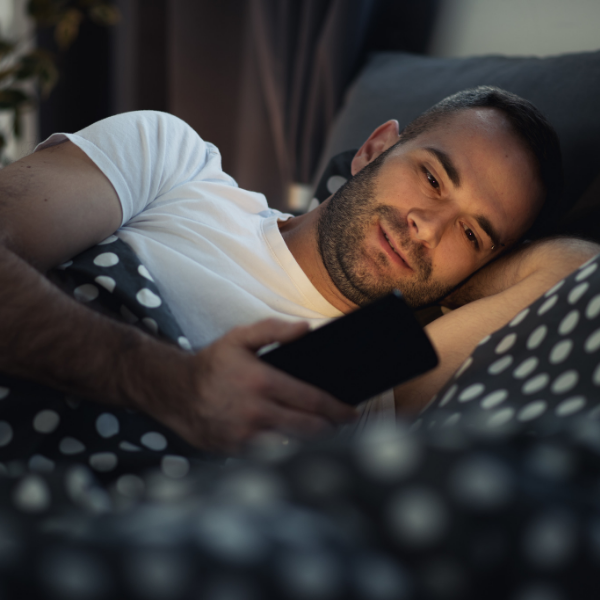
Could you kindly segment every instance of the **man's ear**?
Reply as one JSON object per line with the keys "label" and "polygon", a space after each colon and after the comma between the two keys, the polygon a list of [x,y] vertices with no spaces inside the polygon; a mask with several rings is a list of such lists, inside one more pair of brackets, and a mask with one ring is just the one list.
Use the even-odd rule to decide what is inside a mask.
{"label": "man's ear", "polygon": [[351,165],[351,171],[353,176],[365,166],[374,160],[381,154],[396,143],[400,139],[399,130],[399,123],[395,120],[390,120],[381,125],[372,133],[353,158]]}

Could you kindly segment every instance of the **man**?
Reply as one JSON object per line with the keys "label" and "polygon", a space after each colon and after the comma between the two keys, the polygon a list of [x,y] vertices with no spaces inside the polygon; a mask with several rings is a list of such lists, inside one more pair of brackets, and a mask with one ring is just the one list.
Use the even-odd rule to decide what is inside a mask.
{"label": "man", "polygon": [[[117,116],[71,136],[52,136],[37,152],[8,167],[0,175],[2,246],[0,250],[0,370],[31,378],[75,394],[140,409],[171,428],[192,445],[231,452],[261,430],[275,429],[297,433],[314,433],[354,418],[355,411],[324,393],[261,363],[254,354],[264,344],[288,341],[307,331],[306,319],[316,322],[345,313],[397,286],[414,306],[447,296],[465,279],[519,240],[532,225],[546,197],[552,197],[557,148],[555,136],[534,108],[512,95],[486,88],[456,98],[401,135],[394,120],[379,127],[358,151],[353,163],[354,179],[315,211],[294,219],[267,208],[263,196],[241,190],[221,171],[219,154],[177,119],[156,112]],[[472,349],[476,341],[505,322],[548,287],[598,251],[594,245],[557,241],[541,244],[496,262],[451,296],[457,304],[487,296],[433,323],[428,330],[443,360],[435,372],[397,390],[397,402],[419,407]],[[133,247],[153,276],[198,353],[183,353],[132,328],[97,315],[63,295],[39,274],[116,232]],[[271,315],[287,318],[283,320],[255,321]]]}

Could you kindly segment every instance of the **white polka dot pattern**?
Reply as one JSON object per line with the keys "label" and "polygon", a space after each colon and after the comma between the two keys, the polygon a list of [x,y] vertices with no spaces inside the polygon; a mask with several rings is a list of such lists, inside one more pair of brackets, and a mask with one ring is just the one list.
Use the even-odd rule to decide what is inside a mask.
{"label": "white polka dot pattern", "polygon": [[159,307],[162,303],[160,297],[150,290],[146,288],[144,288],[138,292],[136,296],[137,301],[142,305],[149,308],[155,308]]}
{"label": "white polka dot pattern", "polygon": [[522,408],[519,412],[517,417],[519,421],[524,422],[533,420],[542,415],[545,411],[547,407],[547,403],[543,400],[537,400],[528,404]]}
{"label": "white polka dot pattern", "polygon": [[551,350],[549,358],[549,362],[553,364],[558,364],[565,361],[568,357],[570,353],[573,348],[573,344],[572,340],[568,339],[557,343]]}
{"label": "white polka dot pattern", "polygon": [[101,286],[108,291],[112,293],[116,286],[116,281],[112,277],[104,276],[97,276],[94,280],[97,284]]}
{"label": "white polka dot pattern", "polygon": [[554,295],[544,302],[538,310],[537,313],[540,317],[546,313],[552,309],[556,304],[558,299],[558,295]]}
{"label": "white polka dot pattern", "polygon": [[589,302],[586,308],[586,317],[591,320],[596,318],[600,313],[600,294],[595,296]]}
{"label": "white polka dot pattern", "polygon": [[575,396],[577,397],[570,398],[563,401],[556,407],[556,414],[561,417],[567,416],[575,413],[579,411],[585,407],[586,401],[584,397],[580,396]]}
{"label": "white polka dot pattern", "polygon": [[142,319],[142,321],[143,325],[154,334],[158,334],[158,326],[157,322],[153,319],[148,317],[146,317]]}
{"label": "white polka dot pattern", "polygon": [[572,310],[574,311],[569,312],[560,323],[558,330],[561,335],[566,335],[572,332],[577,325],[579,318],[579,312],[576,310]]}
{"label": "white polka dot pattern", "polygon": [[593,262],[595,263],[591,264],[582,270],[576,275],[575,280],[575,281],[579,282],[582,281],[587,278],[596,271],[598,266],[597,262]]}
{"label": "white polka dot pattern", "polygon": [[507,407],[499,410],[495,412],[488,418],[487,422],[487,426],[491,428],[499,427],[504,425],[514,417],[515,411],[512,407]]}
{"label": "white polka dot pattern", "polygon": [[491,364],[488,368],[488,373],[492,375],[496,375],[503,372],[505,370],[513,363],[513,358],[510,354],[497,360]]}
{"label": "white polka dot pattern", "polygon": [[464,390],[458,397],[459,402],[467,402],[472,400],[480,395],[485,389],[484,385],[480,383],[475,383],[477,384],[473,384]]}
{"label": "white polka dot pattern", "polygon": [[27,513],[39,513],[45,510],[49,507],[51,500],[50,491],[45,481],[38,475],[29,475],[19,482],[13,493],[13,498],[15,506],[20,510]]}
{"label": "white polka dot pattern", "polygon": [[99,255],[93,261],[96,266],[103,267],[111,267],[116,265],[119,261],[119,257],[115,253],[111,252],[107,252]]}
{"label": "white polka dot pattern", "polygon": [[489,409],[493,408],[497,406],[506,400],[509,396],[508,390],[497,390],[485,396],[481,401],[481,407],[485,409]]}
{"label": "white polka dot pattern", "polygon": [[509,350],[513,345],[516,341],[517,337],[516,333],[510,333],[503,338],[501,342],[497,345],[496,350],[496,354],[502,354]]}
{"label": "white polka dot pattern", "polygon": [[518,379],[522,379],[529,376],[537,367],[540,361],[535,357],[530,357],[521,363],[513,372],[513,376]]}
{"label": "white polka dot pattern", "polygon": [[120,428],[118,419],[112,414],[108,413],[102,413],[96,420],[96,428],[99,435],[104,438],[109,438],[114,436],[118,434]]}
{"label": "white polka dot pattern", "polygon": [[469,367],[472,364],[473,360],[471,357],[468,357],[459,368],[454,375],[454,378],[457,378],[461,376]]}
{"label": "white polka dot pattern", "polygon": [[138,268],[138,273],[147,279],[151,281],[155,281],[151,275],[145,266],[141,265]]}
{"label": "white polka dot pattern", "polygon": [[149,449],[157,451],[161,451],[165,449],[167,445],[167,441],[165,437],[161,433],[157,432],[148,432],[143,435],[140,440],[142,444]]}
{"label": "white polka dot pattern", "polygon": [[117,465],[118,460],[116,455],[111,452],[99,452],[91,455],[89,461],[90,465],[96,470],[102,472],[112,471]]}
{"label": "white polka dot pattern", "polygon": [[78,287],[74,290],[74,297],[81,302],[90,302],[94,300],[98,297],[99,293],[98,289],[95,285],[91,284],[85,284]]}
{"label": "white polka dot pattern", "polygon": [[61,440],[59,447],[60,450],[63,454],[68,455],[78,454],[84,451],[85,447],[83,443],[73,437],[67,436]]}
{"label": "white polka dot pattern", "polygon": [[543,342],[548,330],[546,326],[542,324],[533,331],[530,335],[527,341],[527,348],[530,350],[536,349]]}
{"label": "white polka dot pattern", "polygon": [[564,393],[573,389],[577,383],[579,378],[577,371],[573,370],[568,370],[557,377],[552,384],[551,388],[552,392],[556,394],[560,394]]}
{"label": "white polka dot pattern", "polygon": [[446,507],[440,497],[432,490],[421,488],[409,488],[399,493],[392,498],[388,507],[389,523],[392,532],[402,544],[414,547],[423,547],[434,543],[439,540],[447,525],[448,516]]}
{"label": "white polka dot pattern", "polygon": [[539,392],[541,390],[547,385],[550,379],[549,375],[545,373],[540,373],[527,381],[522,387],[522,393],[528,395]]}
{"label": "white polka dot pattern", "polygon": [[47,434],[53,432],[60,422],[60,417],[54,410],[44,410],[37,413],[33,420],[33,427],[36,432]]}
{"label": "white polka dot pattern", "polygon": [[8,445],[12,441],[13,437],[13,430],[10,424],[6,421],[0,420],[0,447],[4,447]]}

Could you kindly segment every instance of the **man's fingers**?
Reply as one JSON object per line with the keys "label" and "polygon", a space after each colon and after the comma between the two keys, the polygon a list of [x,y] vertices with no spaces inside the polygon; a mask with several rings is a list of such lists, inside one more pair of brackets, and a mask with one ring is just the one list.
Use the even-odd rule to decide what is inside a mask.
{"label": "man's fingers", "polygon": [[305,334],[309,331],[309,325],[305,322],[290,323],[279,319],[268,319],[249,326],[237,327],[227,334],[231,341],[241,345],[250,350],[255,351],[268,344],[276,342],[286,343],[295,339]]}
{"label": "man's fingers", "polygon": [[312,437],[332,432],[334,429],[331,424],[325,419],[319,416],[273,404],[265,406],[264,418],[265,416],[265,426],[261,431],[270,430],[275,430],[287,435],[301,438]]}
{"label": "man's fingers", "polygon": [[268,379],[268,387],[265,391],[270,397],[280,404],[297,410],[320,415],[328,419],[332,424],[341,424],[350,422],[356,419],[357,415],[356,409],[338,400],[326,392],[293,377],[273,367],[264,365],[269,370]]}

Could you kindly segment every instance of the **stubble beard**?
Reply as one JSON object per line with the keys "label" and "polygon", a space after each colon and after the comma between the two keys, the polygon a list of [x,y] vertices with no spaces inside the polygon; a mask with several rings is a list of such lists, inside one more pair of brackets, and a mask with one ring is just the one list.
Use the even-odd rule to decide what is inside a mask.
{"label": "stubble beard", "polygon": [[[371,162],[332,196],[320,217],[317,230],[318,248],[324,264],[334,284],[347,299],[360,307],[390,293],[393,289],[399,289],[410,306],[417,307],[430,304],[447,295],[455,287],[443,284],[432,277],[433,273],[432,261],[426,254],[426,249],[411,239],[408,225],[393,207],[377,204],[375,200],[375,175],[379,165]],[[396,278],[375,274],[367,255],[366,237],[372,226],[380,220],[384,221],[395,242],[400,244],[402,252],[406,257],[415,274]],[[390,259],[382,250],[370,256],[381,270],[389,269]]]}

